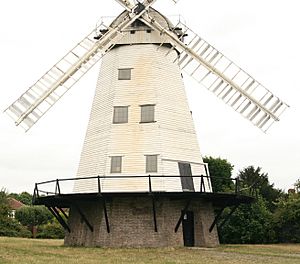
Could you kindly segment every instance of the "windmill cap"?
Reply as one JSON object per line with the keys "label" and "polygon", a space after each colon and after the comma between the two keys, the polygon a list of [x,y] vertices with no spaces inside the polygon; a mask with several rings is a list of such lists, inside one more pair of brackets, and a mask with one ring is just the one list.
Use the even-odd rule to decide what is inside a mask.
{"label": "windmill cap", "polygon": [[[162,27],[167,28],[171,30],[175,27],[174,26],[170,20],[158,11],[151,7],[150,6],[148,13],[149,11],[149,15],[157,21]],[[127,11],[125,10],[112,22],[110,26],[114,28],[115,27],[122,22],[123,22],[125,17],[127,13]],[[133,26],[127,29],[133,29],[137,27],[137,26],[144,27],[150,29],[149,27],[144,24],[138,19],[137,18],[138,23],[134,23],[131,25]]]}
{"label": "windmill cap", "polygon": [[[141,21],[142,20],[137,19],[137,20],[130,25],[130,26],[123,30],[124,37],[115,43],[116,47],[122,45],[145,44],[153,44],[160,45],[162,42],[164,46],[170,46],[169,42],[164,35],[161,35],[160,32],[152,29]],[[172,22],[167,18],[155,9],[150,7],[149,10],[149,14],[154,20],[160,24],[160,26],[168,30],[172,30],[176,34],[179,36],[183,34],[180,28],[175,28]],[[123,11],[110,25],[110,27],[115,28],[121,23],[123,22],[127,14],[127,11]]]}

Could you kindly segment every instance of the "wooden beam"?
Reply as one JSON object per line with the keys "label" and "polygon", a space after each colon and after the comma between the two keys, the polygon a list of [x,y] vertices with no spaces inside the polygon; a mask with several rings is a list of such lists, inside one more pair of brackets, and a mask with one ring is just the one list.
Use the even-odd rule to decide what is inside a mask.
{"label": "wooden beam", "polygon": [[182,222],[184,216],[186,212],[187,211],[191,201],[191,199],[189,199],[186,204],[184,208],[181,213],[180,217],[175,227],[175,233],[177,233],[179,227]]}
{"label": "wooden beam", "polygon": [[71,232],[70,228],[61,216],[55,207],[51,208],[53,207],[47,206],[48,209],[52,214],[58,221],[64,229],[68,231],[69,233]]}
{"label": "wooden beam", "polygon": [[74,203],[74,205],[80,215],[82,219],[86,224],[90,230],[92,233],[93,231],[93,226],[91,225],[86,217],[78,205]]}
{"label": "wooden beam", "polygon": [[223,212],[225,208],[224,206],[215,217],[213,222],[209,229],[209,232],[213,232],[212,231],[214,227],[217,223]]}

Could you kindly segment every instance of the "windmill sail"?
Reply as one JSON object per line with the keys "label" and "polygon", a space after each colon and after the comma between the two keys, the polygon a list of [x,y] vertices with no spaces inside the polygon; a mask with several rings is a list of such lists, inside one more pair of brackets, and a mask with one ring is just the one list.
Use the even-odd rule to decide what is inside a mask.
{"label": "windmill sail", "polygon": [[212,46],[182,23],[177,24],[172,31],[167,30],[161,27],[157,22],[150,18],[143,16],[143,22],[159,31],[166,36],[165,41],[172,44],[172,49],[176,49],[180,54],[176,61],[181,69],[187,73],[225,102],[260,129],[265,133],[274,121],[279,121],[279,117],[288,105],[281,100],[260,83]]}
{"label": "windmill sail", "polygon": [[[26,131],[32,127],[66,92],[89,70],[102,58],[105,53],[112,49],[117,42],[123,37],[122,31],[132,24],[136,20],[145,13],[156,0],[148,0],[146,4],[139,8],[139,5],[133,7],[131,12],[130,3],[127,11],[125,11],[124,20],[113,28],[104,26],[102,23],[98,28],[105,28],[102,34],[98,38],[94,38],[95,34],[94,30],[89,34],[70,51],[32,86],[4,111],[14,119],[16,125],[21,125]],[[118,1],[125,6],[125,1]]]}
{"label": "windmill sail", "polygon": [[[24,93],[11,105],[5,110],[15,121],[16,125],[20,124],[26,131],[30,128],[67,92],[80,78],[98,62],[105,53],[113,47],[115,42],[119,40],[123,35],[117,31],[112,37],[111,35],[109,42],[103,37],[103,41],[95,39],[95,31],[93,30],[45,74],[32,86]],[[103,23],[99,27],[104,28]],[[108,30],[106,34],[109,34],[109,30]]]}

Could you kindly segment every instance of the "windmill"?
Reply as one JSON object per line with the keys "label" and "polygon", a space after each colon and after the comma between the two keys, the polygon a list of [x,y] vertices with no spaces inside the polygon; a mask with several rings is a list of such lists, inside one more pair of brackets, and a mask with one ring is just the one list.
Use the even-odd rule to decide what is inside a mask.
{"label": "windmill", "polygon": [[[5,110],[15,121],[15,125],[21,125],[27,131],[89,70],[102,58],[101,68],[79,166],[72,194],[63,194],[61,181],[55,181],[55,196],[37,197],[37,203],[44,203],[67,230],[66,243],[74,245],[141,245],[145,246],[162,245],[204,245],[208,246],[217,244],[217,236],[213,211],[212,203],[219,200],[227,201],[224,206],[241,202],[233,201],[231,195],[219,197],[213,193],[207,166],[203,162],[200,152],[192,119],[187,102],[180,71],[184,71],[260,129],[266,132],[272,124],[277,121],[287,105],[252,77],[181,22],[175,26],[164,16],[151,7],[156,0],[146,0],[142,3],[137,1],[117,0],[125,9],[110,25],[101,24],[81,41],[44,75],[12,104]],[[71,207],[68,223],[66,223],[64,213],[56,208]],[[174,221],[175,230],[168,227]],[[178,233],[180,223],[184,229]],[[41,190],[36,187],[36,195]]]}

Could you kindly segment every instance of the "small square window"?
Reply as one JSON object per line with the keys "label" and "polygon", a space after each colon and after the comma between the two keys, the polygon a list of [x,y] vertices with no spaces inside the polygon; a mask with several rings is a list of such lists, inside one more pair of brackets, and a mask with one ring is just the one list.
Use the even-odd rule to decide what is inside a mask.
{"label": "small square window", "polygon": [[121,173],[122,163],[122,156],[115,156],[111,157],[111,173]]}
{"label": "small square window", "polygon": [[118,80],[131,80],[131,70],[130,68],[126,68],[124,69],[119,69],[118,72]]}
{"label": "small square window", "polygon": [[141,108],[141,123],[153,122],[155,121],[154,117],[154,113],[155,105],[142,105]]}
{"label": "small square window", "polygon": [[114,108],[113,123],[116,124],[124,123],[128,123],[128,106],[115,106]]}
{"label": "small square window", "polygon": [[155,172],[157,172],[157,155],[146,155],[146,173]]}

